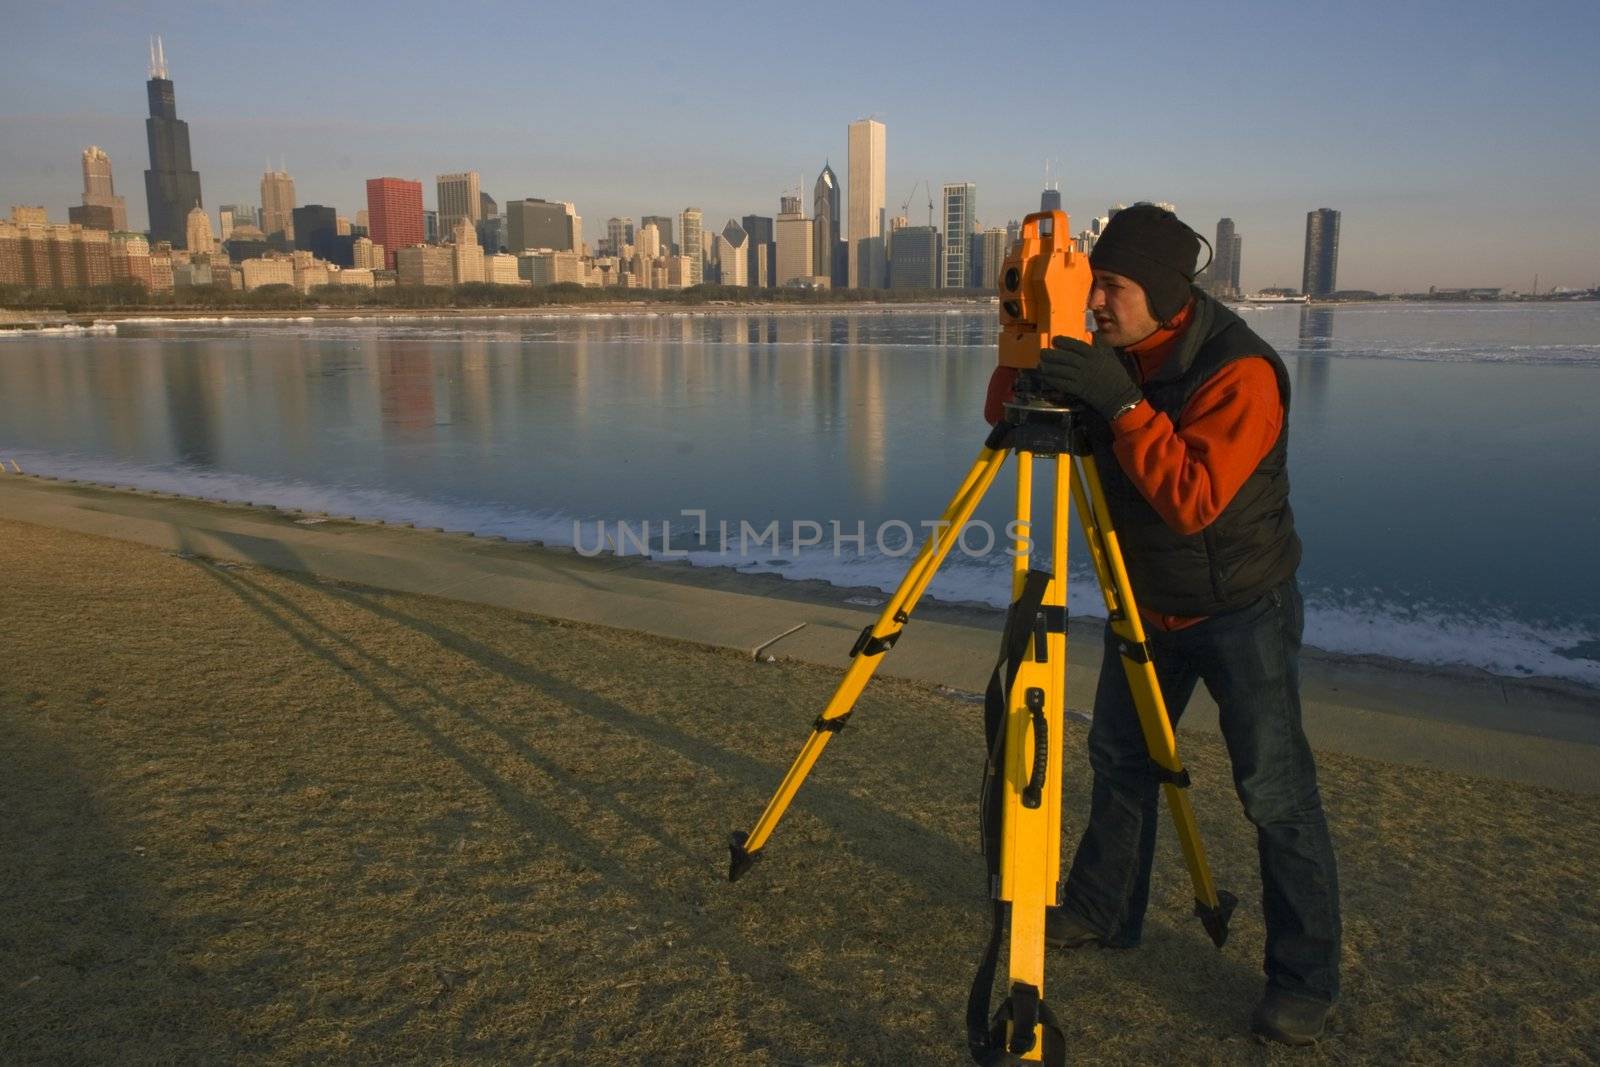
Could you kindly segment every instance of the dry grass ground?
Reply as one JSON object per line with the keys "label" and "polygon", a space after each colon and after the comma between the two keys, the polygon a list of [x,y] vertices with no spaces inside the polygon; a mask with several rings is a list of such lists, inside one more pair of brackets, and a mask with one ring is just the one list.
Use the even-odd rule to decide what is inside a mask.
{"label": "dry grass ground", "polygon": [[[0,521],[0,1063],[391,1061],[517,1063],[957,1064],[964,1061],[961,1009],[988,915],[973,822],[982,731],[976,706],[909,683],[874,682],[849,730],[829,751],[755,872],[735,887],[725,882],[725,834],[757,815],[838,675],[470,605],[331,585]],[[1231,793],[1219,742],[1191,735],[1184,745],[1219,879],[1245,899],[1226,950],[1217,953],[1189,914],[1183,869],[1165,826],[1146,944],[1135,952],[1086,952],[1052,959],[1048,990],[1079,1059],[1109,1062],[1580,1062],[1600,1049],[1599,799],[1324,755],[1323,782],[1345,879],[1347,997],[1340,1032],[1309,1054],[1264,1048],[1243,1035],[1257,993],[1262,942],[1253,838]],[[1079,826],[1086,795],[1083,727],[1071,727],[1069,819]]]}

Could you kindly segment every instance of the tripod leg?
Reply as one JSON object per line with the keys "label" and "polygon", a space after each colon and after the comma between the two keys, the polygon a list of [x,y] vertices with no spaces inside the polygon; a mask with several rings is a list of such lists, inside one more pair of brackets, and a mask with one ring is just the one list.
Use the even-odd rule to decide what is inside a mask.
{"label": "tripod leg", "polygon": [[[1056,491],[1051,549],[1052,570],[1032,626],[1032,634],[1008,696],[999,899],[1009,902],[1009,1051],[1027,1063],[1043,1059],[1047,1013],[1043,1013],[1046,910],[1059,903],[1062,778],[1062,728],[1065,694],[1068,497],[1064,489],[1071,459],[1064,453],[1056,457]],[[1019,452],[1017,519],[1027,525],[1031,506],[1031,454]],[[1026,558],[1018,544],[1019,575],[1026,572]]]}
{"label": "tripod leg", "polygon": [[1160,687],[1093,456],[1082,456],[1071,472],[1072,493],[1106,606],[1153,767],[1161,781],[1191,879],[1196,901],[1196,913],[1218,948],[1226,941],[1228,921],[1237,899],[1215,887],[1187,790],[1190,779],[1178,756],[1175,736]]}
{"label": "tripod leg", "polygon": [[907,574],[873,625],[863,630],[851,652],[852,662],[829,702],[814,724],[810,735],[757,822],[748,833],[737,832],[732,835],[730,881],[737,880],[759,857],[759,853],[832,736],[843,728],[861,692],[881,662],[883,653],[894,646],[911,612],[993,482],[1005,460],[1007,450],[984,447],[943,514],[935,534],[925,541]]}

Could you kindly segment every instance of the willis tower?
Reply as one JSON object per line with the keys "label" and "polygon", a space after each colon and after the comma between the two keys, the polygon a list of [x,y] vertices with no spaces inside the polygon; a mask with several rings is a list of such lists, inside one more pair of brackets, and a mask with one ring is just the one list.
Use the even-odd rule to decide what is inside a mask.
{"label": "willis tower", "polygon": [[186,248],[186,224],[189,211],[202,204],[199,174],[192,168],[187,122],[177,119],[173,83],[168,78],[161,39],[157,37],[150,47],[150,79],[147,84],[150,117],[146,121],[150,166],[145,175],[151,242],[168,241],[174,249]]}

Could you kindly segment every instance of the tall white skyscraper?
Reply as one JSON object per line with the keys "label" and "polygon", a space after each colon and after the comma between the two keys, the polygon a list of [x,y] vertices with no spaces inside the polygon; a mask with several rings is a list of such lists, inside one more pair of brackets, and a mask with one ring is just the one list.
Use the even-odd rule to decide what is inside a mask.
{"label": "tall white skyscraper", "polygon": [[976,225],[976,185],[970,182],[945,183],[943,187],[944,227],[945,242],[942,259],[941,287],[949,289],[969,288],[973,283],[970,259],[972,240]]}
{"label": "tall white skyscraper", "polygon": [[885,248],[886,207],[886,126],[874,119],[861,119],[848,126],[848,241],[849,285],[854,288],[882,288],[887,284]]}

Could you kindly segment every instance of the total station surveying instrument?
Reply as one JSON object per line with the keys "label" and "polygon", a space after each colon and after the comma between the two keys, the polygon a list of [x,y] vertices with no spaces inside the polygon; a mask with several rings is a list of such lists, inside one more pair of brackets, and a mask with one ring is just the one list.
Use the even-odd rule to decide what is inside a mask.
{"label": "total station surveying instrument", "polygon": [[[994,925],[967,1004],[968,1044],[979,1064],[1038,1062],[1058,1065],[1066,1060],[1062,1031],[1044,1000],[1046,910],[1064,902],[1065,881],[1061,867],[1062,733],[1065,695],[1068,514],[1075,504],[1153,767],[1166,797],[1193,886],[1196,913],[1218,948],[1224,943],[1236,898],[1215,888],[1187,793],[1189,777],[1182,765],[1093,455],[1092,434],[1108,432],[1098,417],[1072,398],[1049,394],[1035,370],[1056,335],[1089,340],[1085,313],[1092,280],[1087,256],[1071,247],[1067,214],[1053,210],[1029,215],[1001,271],[999,363],[1019,370],[1015,394],[902,582],[873,624],[863,629],[850,652],[851,664],[795,760],[751,831],[732,834],[730,881],[749,871],[828,742],[843,729],[864,687],[902,633],[913,610],[1011,453],[1017,461],[1012,593],[999,659],[984,699],[988,755],[980,803],[983,845],[991,876]],[[1032,568],[1029,562],[1034,458],[1055,461],[1050,570]],[[1008,930],[1009,991],[992,1019],[989,1010],[1000,945]]]}

